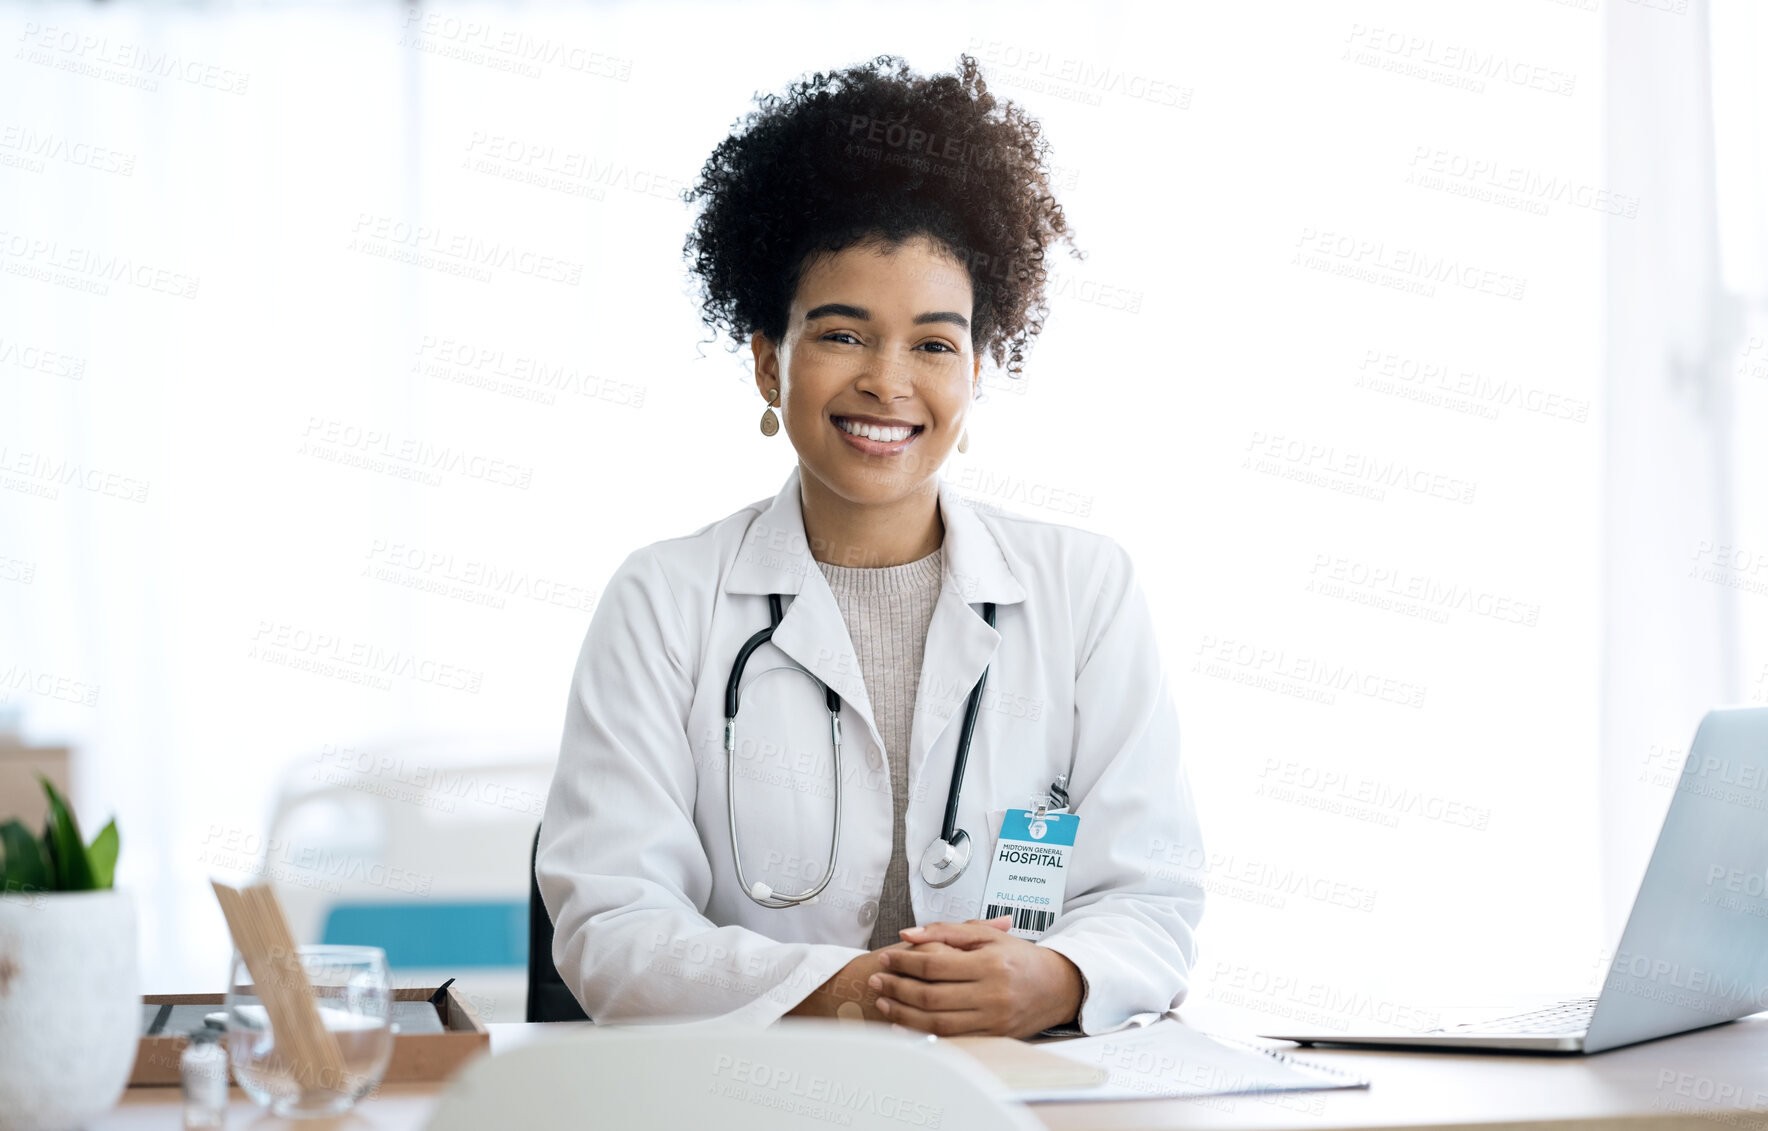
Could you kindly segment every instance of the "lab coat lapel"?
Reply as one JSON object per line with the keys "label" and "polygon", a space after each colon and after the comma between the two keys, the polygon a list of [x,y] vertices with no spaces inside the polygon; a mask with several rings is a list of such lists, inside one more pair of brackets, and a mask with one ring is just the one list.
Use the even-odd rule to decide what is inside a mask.
{"label": "lab coat lapel", "polygon": [[996,654],[1002,636],[984,620],[980,604],[991,601],[1001,606],[1024,601],[1025,592],[1012,573],[993,534],[970,505],[941,480],[940,504],[944,527],[945,566],[941,589],[927,635],[911,733],[909,765],[911,780],[919,779],[927,755],[948,726],[960,726],[970,692]]}
{"label": "lab coat lapel", "polygon": [[[1000,607],[1024,601],[1026,592],[1014,576],[995,537],[972,506],[942,479],[939,483],[939,504],[944,525],[944,565],[941,586],[926,640],[910,738],[909,767],[911,779],[917,778],[926,755],[948,725],[959,722],[971,689],[994,656],[1002,636],[983,619],[980,604],[992,601]],[[877,730],[852,641],[836,601],[809,548],[803,522],[799,470],[794,468],[781,491],[750,527],[723,589],[728,593],[793,594],[772,640],[784,653],[836,691],[861,716],[876,740]]]}
{"label": "lab coat lapel", "polygon": [[724,586],[726,593],[792,594],[771,643],[833,690],[857,712],[875,737],[876,728],[855,650],[840,610],[823,574],[810,551],[803,522],[799,472],[795,467],[771,505],[752,523]]}

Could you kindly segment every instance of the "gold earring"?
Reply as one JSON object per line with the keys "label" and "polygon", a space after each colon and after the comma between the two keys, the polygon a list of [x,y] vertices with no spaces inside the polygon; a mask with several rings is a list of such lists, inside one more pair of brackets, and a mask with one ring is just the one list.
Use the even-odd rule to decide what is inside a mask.
{"label": "gold earring", "polygon": [[[762,416],[760,422],[760,430],[764,436],[772,437],[779,431],[779,422],[773,408],[769,407]],[[776,389],[770,389],[768,393],[768,404],[772,406],[778,404],[778,393]]]}
{"label": "gold earring", "polygon": [[961,434],[960,438],[956,446],[959,453],[967,453],[969,445],[967,427]]}

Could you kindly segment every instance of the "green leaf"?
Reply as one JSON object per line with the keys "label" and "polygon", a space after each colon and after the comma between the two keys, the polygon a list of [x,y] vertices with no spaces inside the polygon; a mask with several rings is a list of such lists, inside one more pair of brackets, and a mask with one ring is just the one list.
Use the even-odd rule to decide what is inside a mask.
{"label": "green leaf", "polygon": [[4,863],[0,873],[0,887],[9,892],[43,890],[49,887],[49,872],[38,841],[22,823],[14,819],[0,826],[0,847],[4,852]]}
{"label": "green leaf", "polygon": [[118,829],[113,818],[87,848],[86,855],[95,889],[110,890],[114,884],[114,872],[120,846]]}
{"label": "green leaf", "polygon": [[53,867],[54,889],[65,892],[92,890],[95,886],[75,818],[64,800],[47,777],[39,774],[39,779],[48,797],[49,805],[47,840]]}

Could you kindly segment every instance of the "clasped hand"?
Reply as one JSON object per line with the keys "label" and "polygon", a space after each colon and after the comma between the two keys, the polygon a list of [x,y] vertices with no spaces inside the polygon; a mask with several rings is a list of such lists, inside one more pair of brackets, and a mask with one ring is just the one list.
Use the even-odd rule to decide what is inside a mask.
{"label": "clasped hand", "polygon": [[867,979],[867,987],[878,995],[872,1005],[884,1019],[939,1036],[994,1035],[1024,1038],[1075,1019],[1082,1001],[1084,983],[1074,963],[1056,951],[1008,934],[1009,917],[990,920],[971,920],[961,923],[940,922],[899,932],[908,947],[891,947],[875,953],[881,968]]}

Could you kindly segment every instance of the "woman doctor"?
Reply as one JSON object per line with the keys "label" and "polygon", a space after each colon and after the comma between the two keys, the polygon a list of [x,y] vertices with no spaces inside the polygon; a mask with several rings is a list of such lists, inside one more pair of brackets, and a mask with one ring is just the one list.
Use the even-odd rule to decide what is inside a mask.
{"label": "woman doctor", "polygon": [[[1044,316],[1045,249],[1070,233],[1050,190],[1038,123],[988,92],[974,58],[962,56],[957,73],[920,78],[892,56],[795,83],[784,98],[766,98],[712,154],[688,200],[704,204],[687,244],[709,325],[751,345],[765,437],[782,428],[798,459],[778,494],[695,531],[633,552],[607,582],[575,668],[557,769],[542,822],[536,877],[555,928],[554,961],[589,1015],[600,1022],[718,1018],[764,1025],[788,1014],[880,1019],[935,1033],[1026,1036],[1061,1026],[1096,1034],[1157,1018],[1185,995],[1202,907],[1201,847],[1171,700],[1143,594],[1125,552],[1110,538],[1051,523],[994,514],[956,495],[937,473],[954,446],[962,450],[985,351],[1014,375]],[[1041,893],[1052,915],[984,916],[996,881]],[[1067,830],[1073,842],[1060,868],[1035,851],[1044,827]],[[743,650],[736,714],[728,729],[727,684]]]}

